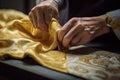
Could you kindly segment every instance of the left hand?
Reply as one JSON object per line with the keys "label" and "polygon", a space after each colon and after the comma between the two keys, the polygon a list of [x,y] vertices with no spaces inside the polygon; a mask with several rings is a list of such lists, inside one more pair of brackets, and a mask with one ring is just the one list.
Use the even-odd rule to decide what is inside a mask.
{"label": "left hand", "polygon": [[70,19],[61,29],[58,33],[58,39],[60,43],[62,43],[63,46],[66,47],[79,45],[88,43],[89,42],[95,38],[99,36],[109,32],[110,30],[107,26],[105,21],[106,17],[106,15],[101,15],[103,16],[92,17],[88,17],[78,18],[80,17]]}
{"label": "left hand", "polygon": [[29,14],[29,17],[34,26],[34,27],[39,28],[39,29],[44,31],[48,31],[48,26],[52,18],[56,18],[58,21],[59,15],[58,8],[58,4],[53,0],[45,0],[41,2],[39,2],[41,3],[32,8]]}

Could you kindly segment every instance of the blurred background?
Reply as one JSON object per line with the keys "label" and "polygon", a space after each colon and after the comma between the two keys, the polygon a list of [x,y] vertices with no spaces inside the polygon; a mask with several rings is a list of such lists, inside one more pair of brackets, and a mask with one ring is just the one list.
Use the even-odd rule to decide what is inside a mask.
{"label": "blurred background", "polygon": [[26,14],[28,14],[32,7],[39,3],[41,1],[39,0],[0,0],[0,9],[14,9],[24,12]]}
{"label": "blurred background", "polygon": [[[39,3],[41,1],[39,0],[0,0],[0,9],[13,9],[21,11],[26,14],[28,14],[32,7]],[[0,71],[0,80],[21,80],[14,77],[10,76],[10,74],[8,74],[4,71]],[[1,69],[1,65],[0,67]]]}

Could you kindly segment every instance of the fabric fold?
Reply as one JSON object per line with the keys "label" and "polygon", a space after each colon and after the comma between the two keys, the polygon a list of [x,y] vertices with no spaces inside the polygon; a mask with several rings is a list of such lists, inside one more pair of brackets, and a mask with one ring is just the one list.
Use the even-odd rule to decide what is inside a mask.
{"label": "fabric fold", "polygon": [[[65,60],[66,56],[64,52],[56,51],[53,49],[57,48],[57,32],[61,27],[57,20],[53,18],[50,23],[48,32],[46,31],[42,31],[39,29],[34,27],[30,21],[29,18],[25,18],[25,17],[19,19],[16,15],[16,19],[14,19],[10,21],[9,20],[3,21],[5,20],[4,17],[2,17],[3,19],[0,20],[4,20],[2,21],[6,23],[6,25],[3,25],[0,23],[2,25],[0,31],[0,57],[10,56],[14,58],[17,58],[22,59],[26,56],[28,56],[35,60],[36,61],[40,64],[47,67],[60,71],[65,72],[67,72]],[[20,13],[13,10],[9,10],[9,13],[12,13],[13,11],[17,14],[21,14]],[[1,13],[5,14],[7,10],[2,10]],[[7,19],[9,19],[9,14],[8,17],[6,14]],[[10,17],[14,17],[14,15],[11,15]],[[0,15],[2,16],[4,15]]]}
{"label": "fabric fold", "polygon": [[[120,80],[120,55],[112,52],[99,50],[97,51],[93,49],[89,49],[85,47],[79,49],[73,50],[75,49],[71,50],[65,49],[57,40],[57,31],[60,30],[61,26],[56,19],[53,18],[48,26],[48,31],[43,31],[39,29],[34,27],[29,19],[27,15],[21,13],[21,12],[13,10],[0,10],[0,59],[7,58],[5,57],[9,56],[13,58],[22,59],[26,57],[27,56],[34,60],[40,64],[51,69],[66,73],[71,74],[90,80]],[[60,47],[60,51],[59,49]]]}

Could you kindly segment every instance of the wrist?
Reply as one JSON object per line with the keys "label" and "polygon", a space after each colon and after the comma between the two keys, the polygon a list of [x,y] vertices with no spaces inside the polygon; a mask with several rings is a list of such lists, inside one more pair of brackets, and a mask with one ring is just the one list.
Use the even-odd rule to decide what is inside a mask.
{"label": "wrist", "polygon": [[110,30],[110,26],[111,28],[110,22],[106,19],[110,18],[106,15],[101,15],[100,17],[103,25],[104,27],[104,31],[102,32],[108,33]]}

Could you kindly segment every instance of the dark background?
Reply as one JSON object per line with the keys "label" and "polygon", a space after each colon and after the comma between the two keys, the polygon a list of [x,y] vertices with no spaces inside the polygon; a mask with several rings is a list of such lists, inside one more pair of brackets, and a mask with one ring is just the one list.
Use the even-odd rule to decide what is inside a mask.
{"label": "dark background", "polygon": [[[36,0],[0,0],[0,9],[13,9],[21,11],[26,14],[28,14],[31,9],[35,4],[36,6]],[[14,77],[12,76],[10,76],[12,75],[7,72],[4,72],[8,70],[6,70],[4,71],[0,71],[0,80],[18,80],[18,76],[17,79],[14,75]],[[1,69],[3,67],[1,66],[0,66]]]}
{"label": "dark background", "polygon": [[26,14],[28,14],[31,9],[35,4],[36,6],[36,0],[0,0],[0,9],[14,9],[24,12]]}
{"label": "dark background", "polygon": [[[0,0],[0,9],[13,9],[21,11],[26,14],[28,14],[32,7],[36,5],[36,0]],[[10,67],[10,66],[2,64],[1,62],[0,65],[0,80],[27,80],[29,79],[25,79],[25,77],[23,77],[20,76],[16,73],[21,73],[23,75],[25,74],[26,77],[26,74],[27,74],[28,77],[32,77],[35,78],[32,76],[35,76],[31,73],[29,73],[19,69],[20,70],[13,68]],[[120,51],[120,50],[118,46],[120,45],[120,42],[115,35],[111,29],[111,32],[103,36],[101,36],[94,40],[92,41],[95,42],[102,43],[102,46],[104,46],[100,49],[112,51],[113,52]],[[45,77],[44,79],[41,75],[41,80],[47,80]],[[19,76],[16,77],[14,76],[15,74]],[[104,45],[108,45],[107,47]],[[36,80],[38,80],[37,78]],[[12,72],[13,71],[15,72]]]}

